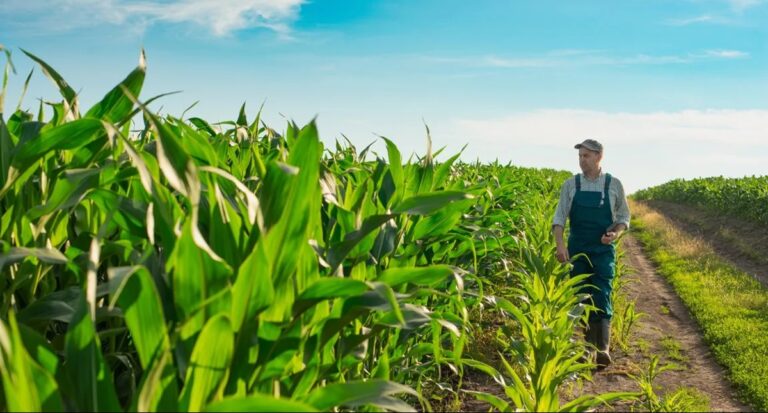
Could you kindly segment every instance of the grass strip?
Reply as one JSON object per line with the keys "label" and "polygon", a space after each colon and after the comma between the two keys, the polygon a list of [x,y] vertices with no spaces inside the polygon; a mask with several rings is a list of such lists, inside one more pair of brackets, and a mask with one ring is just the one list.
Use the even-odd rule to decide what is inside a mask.
{"label": "grass strip", "polygon": [[690,236],[680,231],[667,219],[654,210],[639,202],[635,201],[630,203],[633,211],[633,229],[651,259],[658,266],[657,271],[669,281],[697,321],[703,332],[705,340],[719,363],[726,367],[729,372],[728,378],[736,387],[738,396],[745,402],[762,411],[768,410],[768,336],[768,291],[750,275],[738,270],[718,257],[704,241]]}

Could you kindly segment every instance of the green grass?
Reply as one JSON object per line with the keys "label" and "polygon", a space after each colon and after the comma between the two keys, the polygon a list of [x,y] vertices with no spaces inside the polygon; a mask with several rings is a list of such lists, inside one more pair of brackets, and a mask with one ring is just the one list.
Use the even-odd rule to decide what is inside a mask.
{"label": "green grass", "polygon": [[633,221],[633,227],[662,275],[671,283],[702,329],[704,337],[718,362],[727,367],[729,380],[737,387],[739,397],[759,410],[768,410],[768,346],[768,310],[768,291],[749,275],[739,271],[724,262],[710,251],[704,249],[683,254],[678,246],[689,243],[681,233],[671,233],[668,225],[656,219],[644,221],[647,214]]}
{"label": "green grass", "polygon": [[710,400],[708,396],[695,388],[689,387],[681,387],[664,395],[665,398],[669,400],[674,400],[675,404],[675,411],[684,412],[702,412],[711,411],[710,404]]}
{"label": "green grass", "polygon": [[660,340],[661,347],[667,352],[667,357],[672,360],[683,363],[688,363],[689,359],[683,352],[680,342],[671,335],[667,335]]}
{"label": "green grass", "polygon": [[644,357],[649,358],[650,356],[650,343],[646,340],[642,338],[636,338],[634,341],[634,345],[637,349]]}

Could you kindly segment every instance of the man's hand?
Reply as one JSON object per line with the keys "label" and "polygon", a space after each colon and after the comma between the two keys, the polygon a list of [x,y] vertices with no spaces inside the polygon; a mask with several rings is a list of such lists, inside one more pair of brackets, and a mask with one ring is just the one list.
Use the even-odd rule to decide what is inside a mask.
{"label": "man's hand", "polygon": [[557,247],[556,257],[560,263],[565,263],[570,260],[570,257],[567,248],[563,245],[561,245]]}
{"label": "man's hand", "polygon": [[617,233],[613,231],[609,231],[604,234],[601,238],[601,242],[606,245],[608,245],[615,241],[617,237]]}

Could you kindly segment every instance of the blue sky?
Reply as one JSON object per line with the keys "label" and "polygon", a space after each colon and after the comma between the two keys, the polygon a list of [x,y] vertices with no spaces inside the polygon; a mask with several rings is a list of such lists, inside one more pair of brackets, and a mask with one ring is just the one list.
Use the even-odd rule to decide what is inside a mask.
{"label": "blue sky", "polygon": [[[446,154],[454,153],[467,143],[463,158],[578,171],[578,163],[573,144],[591,136],[606,144],[604,168],[620,178],[629,192],[679,177],[765,175],[768,164],[768,0],[491,1],[419,0],[364,1],[360,0],[163,0],[3,0],[0,4],[0,43],[12,50],[18,74],[11,78],[6,106],[14,109],[25,77],[33,66],[18,47],[34,52],[57,69],[80,94],[81,106],[90,106],[135,66],[142,46],[147,52],[148,72],[143,98],[178,89],[184,93],[164,98],[153,107],[176,116],[195,101],[201,101],[187,114],[215,121],[233,119],[244,101],[253,115],[263,101],[266,121],[279,131],[287,118],[303,123],[316,116],[324,141],[331,143],[343,134],[362,147],[384,134],[409,152],[424,153],[426,143],[423,121],[430,126],[435,147],[447,146]],[[56,91],[37,69],[22,108],[35,109],[39,98],[57,99]],[[385,153],[379,142],[373,148]]]}

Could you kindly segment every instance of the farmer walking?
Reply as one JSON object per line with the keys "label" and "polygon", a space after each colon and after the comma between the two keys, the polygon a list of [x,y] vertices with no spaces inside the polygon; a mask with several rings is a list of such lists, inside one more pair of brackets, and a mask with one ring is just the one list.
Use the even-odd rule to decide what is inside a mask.
{"label": "farmer walking", "polygon": [[[612,282],[615,272],[615,249],[614,242],[622,232],[629,227],[630,215],[623,187],[618,179],[602,171],[600,164],[603,156],[603,145],[596,140],[588,139],[574,146],[579,152],[579,164],[582,172],[568,179],[561,188],[560,198],[553,221],[553,231],[557,246],[557,259],[562,263],[569,262],[576,254],[585,253],[589,260],[582,256],[572,262],[571,276],[582,274],[591,274],[583,283],[585,292],[590,293],[594,306],[599,310],[590,314],[585,334],[586,341],[597,348],[596,361],[598,367],[604,367],[612,362],[609,354],[610,326],[613,313],[611,300]],[[570,231],[566,248],[563,238],[566,219],[570,220]]]}

